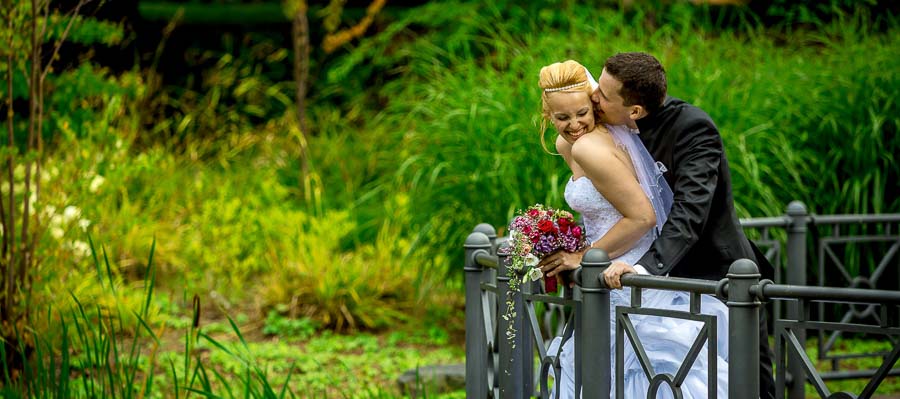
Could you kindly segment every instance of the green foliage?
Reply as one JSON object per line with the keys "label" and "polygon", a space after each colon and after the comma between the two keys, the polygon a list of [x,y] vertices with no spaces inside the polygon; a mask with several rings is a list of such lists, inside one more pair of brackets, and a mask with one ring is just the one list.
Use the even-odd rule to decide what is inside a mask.
{"label": "green foliage", "polygon": [[51,40],[58,40],[63,37],[66,27],[71,23],[66,41],[86,45],[98,44],[109,46],[114,46],[120,44],[123,40],[125,35],[124,28],[121,23],[113,23],[97,20],[89,16],[77,15],[72,16],[66,15],[61,15],[55,10],[50,18],[49,28],[46,33],[46,39]]}
{"label": "green foliage", "polygon": [[[884,358],[880,356],[861,357],[838,361],[839,369],[834,368],[834,363],[830,360],[818,360],[818,338],[810,336],[807,341],[807,354],[813,361],[817,370],[821,372],[855,370],[876,370],[882,366]],[[868,339],[854,339],[843,336],[836,343],[830,354],[837,357],[843,354],[878,353],[888,354],[893,348],[891,339],[884,337],[873,336]],[[841,391],[856,394],[860,393],[865,388],[868,381],[864,379],[827,381],[826,385],[830,391],[835,392]],[[876,395],[900,392],[900,378],[894,377],[888,377],[883,380],[876,391]],[[807,397],[819,395],[816,389],[810,384],[806,384]]]}
{"label": "green foliage", "polygon": [[820,28],[835,20],[860,11],[870,13],[873,21],[877,23],[892,23],[893,16],[889,13],[882,13],[882,9],[890,7],[886,2],[877,0],[866,0],[862,1],[852,0],[802,1],[774,0],[765,10],[765,16],[769,17],[776,22],[776,26],[781,27],[790,32],[798,27],[809,26]]}
{"label": "green foliage", "polygon": [[[895,156],[898,152],[896,88],[900,86],[895,68],[890,67],[900,48],[894,23],[883,32],[874,29],[866,11],[838,13],[818,30],[802,30],[785,37],[757,24],[721,29],[711,22],[711,11],[682,4],[656,10],[638,8],[628,12],[560,4],[560,12],[527,12],[515,6],[444,2],[424,5],[362,43],[351,53],[333,63],[324,93],[354,93],[359,82],[373,87],[344,102],[343,117],[364,124],[347,130],[328,112],[313,110],[314,125],[331,130],[371,133],[375,138],[353,146],[349,152],[371,154],[362,160],[319,159],[321,170],[363,170],[363,176],[373,176],[370,207],[389,193],[408,191],[418,206],[410,225],[423,230],[422,246],[449,257],[456,251],[448,242],[461,242],[474,224],[484,221],[503,227],[515,209],[539,202],[564,207],[561,191],[568,173],[562,161],[543,152],[536,75],[541,66],[570,57],[583,62],[598,75],[603,58],[620,51],[647,51],[659,57],[668,70],[671,94],[703,107],[715,119],[723,134],[735,184],[736,200],[742,217],[781,214],[787,202],[800,198],[816,213],[897,212],[900,202],[890,183],[900,176]],[[318,145],[346,148],[344,136],[329,135]],[[370,102],[383,104],[371,118],[360,117]],[[528,27],[541,27],[539,36],[527,33]],[[551,129],[542,138],[551,144],[554,133]],[[331,186],[336,197],[345,186]],[[456,13],[476,16],[468,19],[456,18]],[[324,178],[325,182],[339,179],[333,174]],[[654,20],[651,15],[673,15]]]}
{"label": "green foliage", "polygon": [[206,68],[199,82],[195,82],[193,76],[189,76],[183,87],[161,87],[155,71],[149,71],[153,84],[147,89],[152,96],[148,98],[147,108],[156,112],[147,112],[142,115],[151,126],[149,136],[142,138],[145,143],[166,144],[175,150],[198,156],[218,155],[222,147],[219,142],[244,134],[252,127],[280,117],[288,110],[292,109],[292,86],[285,78],[289,54],[286,48],[272,38],[261,35],[250,35],[239,42],[232,35],[224,35],[222,41],[223,51],[190,49],[187,57],[193,64]]}
{"label": "green foliage", "polygon": [[[120,295],[105,252],[102,265],[93,246],[91,250],[100,287],[106,287],[106,298],[93,298],[92,304],[87,305],[72,293],[65,312],[55,312],[53,306],[47,306],[42,325],[31,333],[29,349],[17,334],[18,345],[13,355],[21,358],[25,367],[13,374],[7,363],[3,364],[3,384],[9,397],[66,397],[73,395],[88,397],[118,396],[128,398],[138,397],[145,386],[139,382],[144,359],[141,349],[147,339],[158,346],[158,337],[148,324],[153,288],[155,281],[152,272],[145,281],[145,290]],[[127,303],[128,294],[140,294],[139,304]],[[151,268],[153,246],[147,266]],[[78,374],[80,378],[71,378],[70,373]],[[35,353],[29,356],[32,347]]]}
{"label": "green foliage", "polygon": [[304,318],[296,319],[285,317],[282,313],[288,311],[287,306],[282,305],[275,309],[270,310],[265,321],[265,325],[263,329],[263,333],[269,335],[275,335],[283,337],[292,337],[302,339],[307,339],[313,335],[317,328],[317,324],[309,318]]}
{"label": "green foliage", "polygon": [[[430,1],[388,22],[343,55],[321,61],[311,94],[309,142],[303,143],[292,119],[292,84],[286,67],[291,56],[279,39],[258,35],[223,38],[224,51],[193,50],[187,57],[208,70],[197,79],[187,77],[183,87],[162,87],[153,71],[134,71],[115,76],[88,61],[50,75],[43,193],[37,209],[47,219],[40,229],[40,258],[32,301],[42,309],[69,309],[73,302],[54,293],[72,292],[86,311],[47,318],[33,327],[42,334],[44,370],[60,370],[62,337],[70,337],[69,370],[80,377],[105,368],[144,377],[157,393],[215,392],[221,396],[305,396],[391,397],[386,387],[398,373],[420,364],[461,361],[461,347],[449,338],[461,333],[461,243],[478,221],[504,227],[515,210],[538,202],[564,208],[562,190],[569,173],[560,159],[543,151],[541,141],[552,144],[553,130],[542,132],[537,74],[542,65],[570,58],[584,62],[596,75],[604,58],[618,51],[649,50],[667,66],[672,94],[699,105],[715,119],[725,139],[741,216],[779,215],[789,200],[802,199],[815,213],[898,212],[898,71],[894,66],[900,47],[894,17],[842,9],[811,23],[765,28],[750,11],[725,20],[715,10],[679,3],[660,9],[641,7],[625,11],[556,1],[547,3]],[[179,289],[211,308],[250,314],[201,324],[198,330],[180,302],[169,299]],[[140,348],[158,350],[155,360],[144,355],[115,363],[103,360],[114,349],[98,345],[141,336]],[[85,43],[117,44],[116,25],[92,26],[88,17],[73,28]],[[61,389],[48,373],[49,387],[85,394],[113,388],[81,378]],[[330,334],[329,330],[382,330],[408,324],[420,329],[351,337]],[[153,272],[159,293],[145,316],[145,281]],[[298,158],[301,144],[309,148],[309,171],[302,175]],[[187,331],[175,349],[165,335],[168,330]],[[107,245],[92,257],[86,233]],[[155,239],[154,269],[147,267],[147,244]],[[28,93],[17,78],[14,92],[20,100]],[[17,133],[27,127],[16,115]],[[120,397],[135,394],[118,386]],[[132,350],[129,340],[118,353]]]}
{"label": "green foliage", "polygon": [[[183,331],[183,345],[177,345],[172,336],[164,334],[166,328],[155,306],[154,246],[145,267],[151,271],[143,281],[142,294],[139,305],[124,303],[105,253],[92,252],[93,259],[99,259],[95,265],[100,282],[113,296],[111,301],[102,305],[90,296],[79,297],[73,294],[61,313],[49,305],[43,319],[45,324],[32,335],[34,352],[32,356],[21,340],[11,355],[22,359],[27,364],[21,375],[13,374],[5,362],[0,370],[0,383],[4,398],[79,397],[165,398],[189,396],[193,393],[208,397],[278,398],[341,395],[354,398],[395,397],[391,391],[382,388],[403,371],[430,362],[461,361],[461,348],[438,348],[422,342],[414,346],[365,334],[352,337],[324,334],[313,337],[307,329],[311,324],[302,322],[300,329],[308,336],[282,341],[255,343],[248,342],[237,323],[228,317],[228,329],[209,328],[200,322],[199,303],[196,298],[191,313],[193,322],[177,329]],[[274,324],[296,329],[297,324],[284,324],[282,319]]]}

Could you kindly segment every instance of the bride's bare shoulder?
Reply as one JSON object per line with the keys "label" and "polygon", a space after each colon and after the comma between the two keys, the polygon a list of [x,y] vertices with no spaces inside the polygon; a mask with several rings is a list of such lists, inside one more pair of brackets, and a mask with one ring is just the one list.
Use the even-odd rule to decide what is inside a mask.
{"label": "bride's bare shoulder", "polygon": [[603,157],[611,154],[614,149],[614,144],[610,141],[606,130],[601,131],[595,131],[587,134],[579,138],[572,146],[571,153],[577,159],[583,159]]}

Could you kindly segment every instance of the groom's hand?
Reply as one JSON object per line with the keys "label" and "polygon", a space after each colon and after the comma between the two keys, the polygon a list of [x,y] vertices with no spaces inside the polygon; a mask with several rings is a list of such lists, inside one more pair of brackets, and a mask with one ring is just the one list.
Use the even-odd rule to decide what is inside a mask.
{"label": "groom's hand", "polygon": [[622,289],[621,280],[621,276],[627,273],[636,273],[636,270],[630,265],[624,262],[618,261],[614,261],[603,273],[604,280],[608,288],[613,289]]}

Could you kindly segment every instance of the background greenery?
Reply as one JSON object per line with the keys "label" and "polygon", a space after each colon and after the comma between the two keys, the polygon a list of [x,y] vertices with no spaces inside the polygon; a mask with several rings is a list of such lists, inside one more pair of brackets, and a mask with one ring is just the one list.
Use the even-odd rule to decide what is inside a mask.
{"label": "background greenery", "polygon": [[[84,54],[52,74],[45,134],[48,146],[43,179],[46,188],[36,204],[41,220],[40,257],[32,302],[44,317],[33,317],[33,326],[47,341],[45,359],[58,358],[63,337],[74,334],[77,317],[100,330],[141,338],[132,367],[163,397],[190,374],[192,359],[200,359],[223,375],[249,375],[238,387],[250,387],[258,381],[281,385],[291,368],[280,352],[318,365],[298,366],[292,391],[299,396],[334,395],[372,397],[397,394],[389,384],[400,370],[425,364],[462,361],[462,241],[479,221],[503,227],[515,210],[537,202],[563,207],[562,188],[568,173],[562,160],[543,151],[536,72],[544,65],[566,59],[578,59],[598,75],[605,57],[621,51],[645,51],[656,55],[667,69],[671,94],[700,106],[714,118],[724,137],[740,217],[781,215],[787,202],[798,198],[816,213],[900,212],[898,188],[900,50],[896,12],[873,2],[773,2],[768,6],[726,8],[649,2],[628,8],[550,0],[544,3],[436,1],[383,13],[366,35],[331,55],[315,53],[305,141],[294,120],[290,45],[280,36],[257,32],[223,34],[217,48],[189,48],[183,57],[195,72],[174,80],[163,73],[168,36],[161,38],[155,58],[118,72]],[[127,25],[84,18],[71,36],[72,45],[113,48],[133,38]],[[244,342],[241,329],[250,340],[243,348],[257,359],[273,356],[275,361],[232,362],[230,345]],[[85,365],[75,375],[107,364],[83,363],[78,354],[103,353],[73,346],[72,361]],[[107,315],[125,318],[117,330],[96,322]],[[199,325],[189,321],[195,295],[202,309]],[[300,147],[309,148],[309,171],[302,173]],[[272,367],[257,375],[241,367],[258,363]],[[16,99],[28,98],[19,79],[13,87]],[[332,333],[364,332],[343,342]],[[24,132],[23,118],[16,108],[16,130]],[[215,345],[217,330],[230,344]],[[210,374],[210,391],[222,383]],[[341,378],[340,369],[355,370]]]}

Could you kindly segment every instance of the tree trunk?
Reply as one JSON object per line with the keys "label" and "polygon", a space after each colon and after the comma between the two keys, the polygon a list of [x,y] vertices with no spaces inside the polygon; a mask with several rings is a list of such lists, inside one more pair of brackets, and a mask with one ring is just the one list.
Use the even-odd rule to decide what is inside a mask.
{"label": "tree trunk", "polygon": [[[12,189],[14,184],[12,151],[6,157],[6,165],[8,173],[9,197],[7,201],[0,201],[0,212],[3,216],[3,236],[2,251],[0,255],[1,273],[5,283],[2,288],[4,293],[0,311],[0,320],[6,320],[11,307],[10,286],[12,279],[10,261],[11,248],[12,244],[10,234],[13,228],[12,218],[14,193]],[[9,52],[5,57],[7,65],[7,120],[8,150],[12,150],[14,143],[13,81],[14,70],[13,29],[14,7],[8,1],[4,1],[3,5],[7,18],[7,31],[8,35],[7,48]],[[9,217],[7,217],[5,207],[8,201],[9,206]]]}

